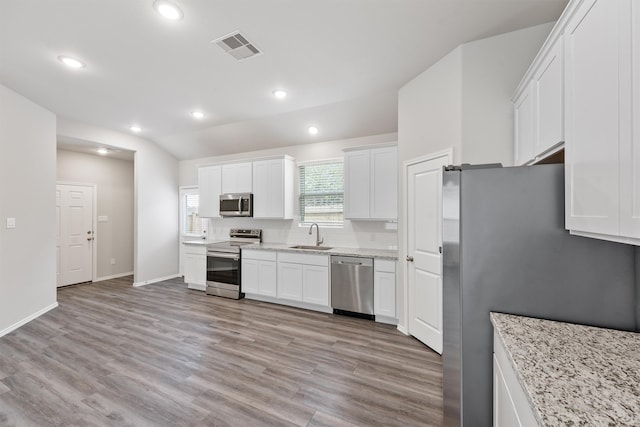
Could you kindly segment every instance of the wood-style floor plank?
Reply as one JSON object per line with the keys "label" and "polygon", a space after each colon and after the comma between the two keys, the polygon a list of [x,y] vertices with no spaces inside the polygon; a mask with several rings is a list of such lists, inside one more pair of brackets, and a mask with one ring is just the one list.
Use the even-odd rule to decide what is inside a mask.
{"label": "wood-style floor plank", "polygon": [[345,426],[442,426],[442,358],[417,341],[398,332],[394,327],[360,319],[315,312],[249,300],[227,300],[188,289],[179,279],[136,288],[132,287],[131,277],[58,289],[59,307],[0,339],[0,426]]}

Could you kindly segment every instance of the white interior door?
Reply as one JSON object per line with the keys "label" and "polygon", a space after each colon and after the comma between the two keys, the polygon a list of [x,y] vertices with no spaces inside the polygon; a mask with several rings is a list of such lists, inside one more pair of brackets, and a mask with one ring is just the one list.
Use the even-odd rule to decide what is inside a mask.
{"label": "white interior door", "polygon": [[76,185],[58,184],[56,188],[56,205],[58,226],[57,247],[57,287],[91,281],[93,277],[93,247],[94,241],[93,218],[93,187]]}
{"label": "white interior door", "polygon": [[442,353],[443,340],[442,335],[442,309],[443,305],[441,248],[442,244],[442,168],[450,163],[450,153],[444,153],[406,166],[407,188],[406,208],[407,216],[407,261],[408,332],[438,353]]}

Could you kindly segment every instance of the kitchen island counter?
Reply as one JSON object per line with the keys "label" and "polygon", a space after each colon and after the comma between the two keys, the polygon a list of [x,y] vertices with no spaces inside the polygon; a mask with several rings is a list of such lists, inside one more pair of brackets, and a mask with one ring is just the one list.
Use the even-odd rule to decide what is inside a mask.
{"label": "kitchen island counter", "polygon": [[539,424],[543,426],[574,425],[605,426],[640,426],[640,334],[636,333],[491,312],[491,321],[497,336],[506,350],[507,355]]}

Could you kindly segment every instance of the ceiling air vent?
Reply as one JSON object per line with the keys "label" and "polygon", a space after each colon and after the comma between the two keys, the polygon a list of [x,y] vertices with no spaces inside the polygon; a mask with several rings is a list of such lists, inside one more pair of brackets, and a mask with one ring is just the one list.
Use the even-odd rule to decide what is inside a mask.
{"label": "ceiling air vent", "polygon": [[212,41],[211,43],[214,43],[224,50],[224,51],[238,60],[246,59],[262,53],[238,31],[232,33]]}

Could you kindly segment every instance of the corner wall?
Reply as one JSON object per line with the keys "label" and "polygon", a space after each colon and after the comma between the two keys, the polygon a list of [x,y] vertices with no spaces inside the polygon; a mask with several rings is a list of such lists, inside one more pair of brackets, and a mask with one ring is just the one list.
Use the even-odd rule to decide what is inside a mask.
{"label": "corner wall", "polygon": [[[56,297],[56,224],[55,191],[56,169],[56,119],[55,115],[0,84],[0,336],[5,334],[57,306]],[[6,218],[16,218],[16,227],[11,229],[6,228]]]}
{"label": "corner wall", "polygon": [[66,119],[58,118],[58,135],[80,140],[91,141],[114,147],[135,151],[134,172],[135,211],[134,230],[135,239],[134,248],[134,285],[142,285],[179,276],[178,261],[179,223],[178,160],[155,144],[142,138]]}
{"label": "corner wall", "polygon": [[[398,140],[399,186],[403,186],[404,162],[452,148],[454,163],[489,163],[500,162],[507,166],[513,164],[513,114],[510,97],[553,26],[549,23],[461,45],[400,89],[398,113]],[[399,329],[406,331],[408,314],[404,312],[406,264],[403,260],[406,253],[406,200],[402,198],[403,190],[399,187],[398,229],[399,267],[397,273],[397,292]]]}
{"label": "corner wall", "polygon": [[[99,279],[128,274],[132,274],[134,267],[134,163],[130,161],[58,149],[57,154],[57,181],[97,184],[96,202],[97,210],[95,217],[106,216],[108,220],[103,222],[99,221],[95,224],[97,243],[97,262],[95,275]],[[115,259],[115,264],[111,266],[111,259]]]}

